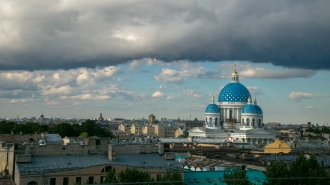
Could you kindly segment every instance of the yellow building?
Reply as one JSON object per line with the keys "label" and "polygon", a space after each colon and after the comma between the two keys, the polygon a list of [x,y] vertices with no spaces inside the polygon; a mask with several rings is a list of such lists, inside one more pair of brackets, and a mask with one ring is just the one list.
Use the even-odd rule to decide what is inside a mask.
{"label": "yellow building", "polygon": [[291,150],[289,145],[283,140],[281,140],[277,138],[276,137],[274,142],[269,144],[264,147],[264,153],[271,154],[288,153],[290,153],[290,149]]}

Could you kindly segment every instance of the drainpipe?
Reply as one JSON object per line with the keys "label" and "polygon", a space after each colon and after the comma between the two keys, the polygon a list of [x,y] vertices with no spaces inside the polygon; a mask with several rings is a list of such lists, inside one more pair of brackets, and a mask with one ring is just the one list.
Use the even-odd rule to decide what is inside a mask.
{"label": "drainpipe", "polygon": [[45,172],[41,172],[41,183],[40,184],[42,185],[43,183],[43,173]]}

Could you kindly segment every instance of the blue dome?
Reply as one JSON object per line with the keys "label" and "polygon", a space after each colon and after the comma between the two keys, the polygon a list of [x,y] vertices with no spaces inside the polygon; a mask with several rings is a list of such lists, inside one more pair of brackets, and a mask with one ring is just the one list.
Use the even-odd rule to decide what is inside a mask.
{"label": "blue dome", "polygon": [[243,85],[240,83],[229,83],[223,88],[219,94],[218,98],[218,102],[247,102],[250,94],[249,90]]}
{"label": "blue dome", "polygon": [[258,114],[263,114],[262,109],[257,105],[255,105],[256,111],[257,109]]}
{"label": "blue dome", "polygon": [[242,114],[246,113],[247,114],[262,114],[262,111],[260,107],[256,105],[257,106],[250,104],[245,105],[242,109]]}
{"label": "blue dome", "polygon": [[220,113],[220,109],[216,104],[213,103],[209,104],[206,108],[205,113]]}

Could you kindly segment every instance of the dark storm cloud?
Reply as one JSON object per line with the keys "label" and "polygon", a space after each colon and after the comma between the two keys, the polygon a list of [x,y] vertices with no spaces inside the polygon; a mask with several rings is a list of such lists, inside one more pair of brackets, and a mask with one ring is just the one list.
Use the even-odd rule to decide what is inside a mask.
{"label": "dark storm cloud", "polygon": [[115,65],[136,59],[147,58],[155,58],[166,61],[180,60],[203,61],[241,60],[255,62],[271,63],[279,66],[310,69],[330,69],[330,10],[330,1],[326,0],[304,1],[264,1],[260,0],[244,1],[227,0],[217,1],[93,1],[38,1],[34,3],[22,3],[18,1],[8,1],[0,0],[0,68],[4,70],[15,69],[35,70],[40,69],[68,69],[80,67],[89,67]]}

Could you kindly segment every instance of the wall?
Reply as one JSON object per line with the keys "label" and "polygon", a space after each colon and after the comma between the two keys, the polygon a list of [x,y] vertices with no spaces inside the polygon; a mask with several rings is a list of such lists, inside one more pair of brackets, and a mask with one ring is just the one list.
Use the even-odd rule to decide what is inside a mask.
{"label": "wall", "polygon": [[264,153],[278,154],[281,153],[290,153],[290,146],[284,141],[277,138],[276,137],[274,142],[269,144],[264,147]]}

